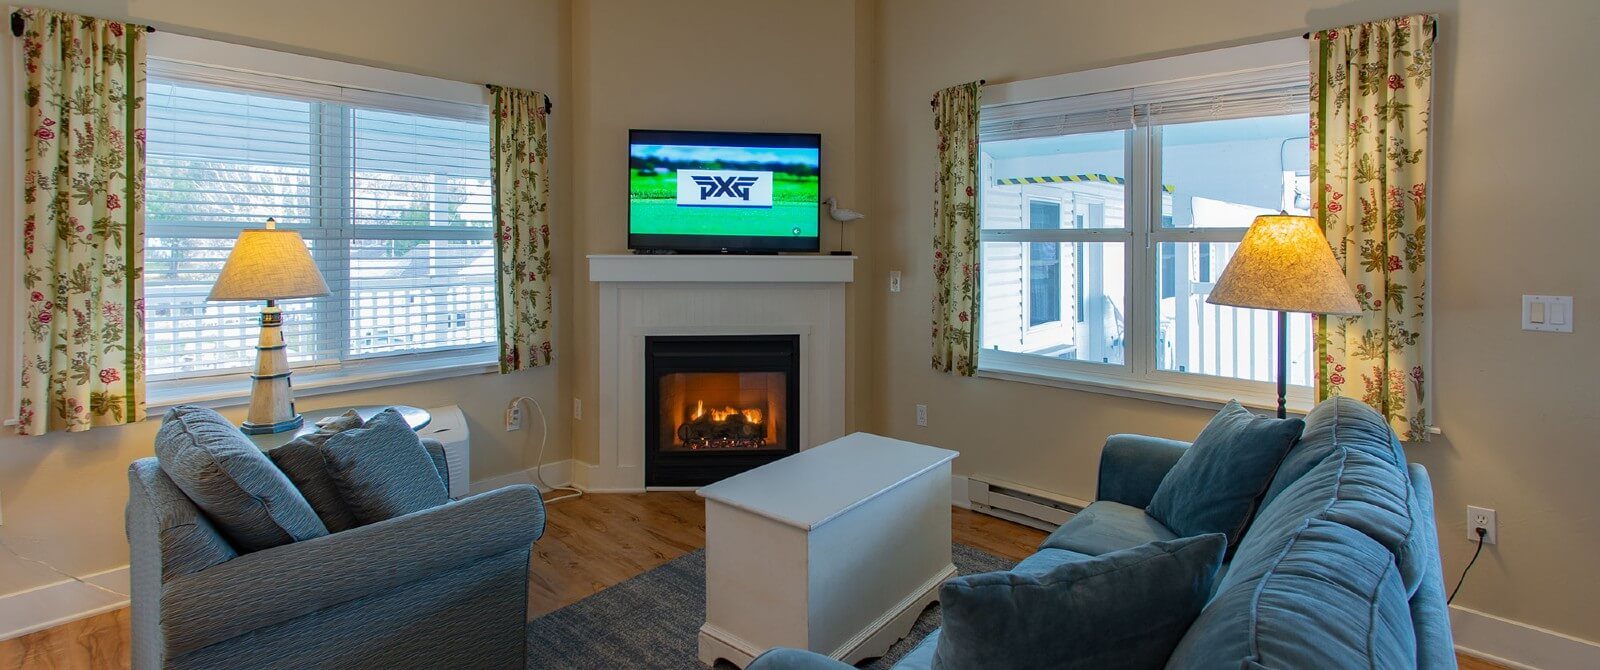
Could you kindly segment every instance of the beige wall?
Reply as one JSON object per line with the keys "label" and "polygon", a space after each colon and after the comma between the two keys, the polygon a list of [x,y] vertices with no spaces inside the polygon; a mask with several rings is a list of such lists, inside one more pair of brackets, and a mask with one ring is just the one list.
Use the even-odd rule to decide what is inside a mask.
{"label": "beige wall", "polygon": [[[462,0],[445,6],[431,1],[232,0],[227,2],[52,0],[40,4],[103,17],[142,21],[164,30],[469,82],[491,82],[544,90],[556,101],[553,135],[557,178],[551,225],[559,230],[570,218],[564,173],[570,160],[570,114],[563,103],[567,74],[565,32],[567,4],[556,0]],[[20,439],[7,428],[0,432],[0,539],[16,550],[78,575],[128,563],[121,514],[127,496],[126,469],[131,460],[150,455],[159,418],[138,425]],[[459,403],[466,414],[473,434],[473,480],[532,467],[539,438],[535,419],[522,432],[505,433],[501,424],[503,409],[512,397],[527,395],[537,398],[551,415],[550,461],[569,457],[561,365],[503,376],[485,375],[301,399],[302,410],[350,404],[406,403],[425,407]],[[0,595],[59,580],[59,576],[0,552]],[[0,292],[0,333],[16,333],[11,291]],[[570,274],[558,274],[558,324],[568,323]],[[6,222],[0,255],[8,266],[18,233]],[[566,258],[571,237],[555,235],[557,258]],[[12,212],[12,191],[0,188],[0,211]],[[558,357],[563,359],[570,332],[558,332]],[[10,105],[0,109],[0,127],[11,128]],[[242,408],[223,411],[231,419],[242,420]],[[15,379],[9,366],[0,366],[7,379]],[[8,174],[0,174],[0,183],[16,183]]]}
{"label": "beige wall", "polygon": [[[1600,141],[1590,129],[1600,98],[1593,71],[1600,52],[1590,33],[1600,22],[1600,3],[1589,0],[1523,2],[1235,0],[1138,0],[1119,2],[885,0],[878,21],[880,120],[868,149],[876,155],[872,252],[880,269],[903,268],[907,292],[883,298],[872,327],[880,355],[870,396],[879,399],[871,426],[888,434],[960,450],[958,473],[987,473],[1079,497],[1092,498],[1100,442],[1110,432],[1139,432],[1190,439],[1210,412],[1018,383],[952,377],[930,371],[928,336],[930,213],[928,186],[935,164],[926,101],[940,87],[981,78],[1004,82],[1267,39],[1422,9],[1441,14],[1436,97],[1434,212],[1435,412],[1445,437],[1408,447],[1408,457],[1429,467],[1434,479],[1445,567],[1451,586],[1471,553],[1463,519],[1467,503],[1498,508],[1500,545],[1486,548],[1456,604],[1593,640],[1600,640],[1600,581],[1594,578],[1600,461],[1594,434],[1600,388],[1599,265],[1592,260],[1600,235],[1588,214]],[[1519,331],[1519,296],[1523,292],[1576,296],[1576,334],[1554,335]],[[914,403],[929,404],[930,427],[914,426]]]}
{"label": "beige wall", "polygon": [[[575,162],[573,171],[575,240],[570,263],[580,282],[575,301],[574,338],[585,344],[575,365],[575,391],[586,407],[584,420],[572,424],[577,457],[593,462],[597,457],[598,366],[593,345],[598,327],[598,287],[586,284],[588,253],[626,253],[626,188],[627,131],[632,128],[651,129],[817,132],[823,134],[822,196],[836,195],[848,207],[857,196],[859,74],[857,68],[856,5],[850,0],[799,2],[747,2],[724,0],[676,3],[647,0],[574,0],[571,31]],[[866,319],[858,289],[847,290],[850,312],[850,398],[867,377],[857,374],[864,345],[857,324]],[[822,228],[824,250],[836,248],[838,228],[829,221]],[[847,425],[856,425],[856,403],[847,401]]]}

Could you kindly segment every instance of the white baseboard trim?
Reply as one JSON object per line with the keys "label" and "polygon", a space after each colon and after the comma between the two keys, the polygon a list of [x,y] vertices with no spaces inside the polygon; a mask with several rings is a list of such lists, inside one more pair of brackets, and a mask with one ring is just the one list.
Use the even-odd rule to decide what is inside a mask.
{"label": "white baseboard trim", "polygon": [[[72,580],[64,580],[26,590],[0,596],[0,641],[12,639],[105,612],[127,606],[129,602],[127,598]],[[129,566],[121,566],[82,577],[83,581],[98,585],[121,594],[130,593]]]}
{"label": "white baseboard trim", "polygon": [[644,480],[642,468],[632,467],[606,467],[574,459],[572,471],[573,477],[573,486],[586,492],[599,493],[642,493],[648,490],[641,484]]}
{"label": "white baseboard trim", "polygon": [[1587,669],[1600,667],[1600,644],[1459,606],[1450,606],[1451,625],[1457,651],[1514,668],[1537,670]]}
{"label": "white baseboard trim", "polygon": [[[471,482],[468,487],[469,495],[476,495],[508,486],[536,483],[535,468],[528,468]],[[544,464],[537,470],[546,484],[552,486],[571,486],[573,482],[573,459],[568,459]]]}

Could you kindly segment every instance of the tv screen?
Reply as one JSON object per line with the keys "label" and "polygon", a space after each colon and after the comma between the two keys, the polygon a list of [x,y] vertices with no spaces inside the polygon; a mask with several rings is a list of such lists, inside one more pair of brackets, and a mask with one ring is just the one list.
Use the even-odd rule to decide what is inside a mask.
{"label": "tv screen", "polygon": [[631,130],[629,153],[629,248],[647,251],[742,252],[818,251],[820,134],[706,132]]}

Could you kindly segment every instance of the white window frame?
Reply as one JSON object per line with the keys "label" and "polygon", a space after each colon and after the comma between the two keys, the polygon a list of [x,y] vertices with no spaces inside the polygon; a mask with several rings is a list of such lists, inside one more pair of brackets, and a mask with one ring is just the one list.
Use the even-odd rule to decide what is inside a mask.
{"label": "white window frame", "polygon": [[[485,86],[157,31],[149,37],[150,76],[264,91],[307,94],[357,105],[440,116],[460,116],[463,105],[487,109],[491,98]],[[473,347],[347,360],[334,367],[296,369],[295,394],[301,398],[322,394],[498,372],[496,344]],[[234,373],[152,381],[147,384],[147,404],[151,415],[176,404],[194,403],[217,407],[241,404],[249,400],[248,370]],[[445,239],[454,233],[439,231]]]}
{"label": "white window frame", "polygon": [[[980,347],[977,376],[1025,382],[1208,408],[1236,399],[1248,406],[1269,410],[1276,407],[1276,384],[1200,374],[1161,370],[1156,363],[1160,245],[1165,242],[1239,242],[1246,228],[1163,228],[1160,221],[1161,191],[1153,186],[1160,177],[1161,125],[1138,124],[1124,133],[1125,229],[980,230],[981,242],[1119,242],[1123,243],[1127,313],[1123,341],[1124,361],[1122,365],[1060,359]],[[1026,103],[1094,95],[1111,96],[1139,87],[1201,85],[1209,78],[1294,67],[1309,69],[1304,39],[1294,38],[983,87],[982,103],[985,110]],[[1288,386],[1288,410],[1304,414],[1314,402],[1311,386]]]}

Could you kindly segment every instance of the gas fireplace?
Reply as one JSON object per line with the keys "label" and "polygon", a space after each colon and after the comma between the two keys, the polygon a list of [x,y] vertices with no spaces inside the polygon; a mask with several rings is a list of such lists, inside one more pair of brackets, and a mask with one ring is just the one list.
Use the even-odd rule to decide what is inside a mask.
{"label": "gas fireplace", "polygon": [[645,394],[646,486],[697,486],[711,483],[799,451],[799,339],[797,335],[754,335],[746,336],[646,336]]}

